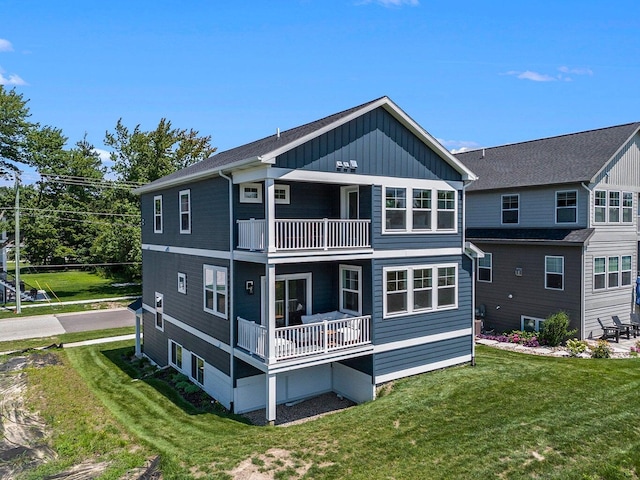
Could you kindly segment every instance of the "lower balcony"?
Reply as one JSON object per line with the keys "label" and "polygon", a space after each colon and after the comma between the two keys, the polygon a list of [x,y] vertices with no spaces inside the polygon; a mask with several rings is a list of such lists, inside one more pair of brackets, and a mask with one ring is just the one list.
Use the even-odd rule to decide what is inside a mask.
{"label": "lower balcony", "polygon": [[[276,328],[275,333],[274,357],[276,362],[316,355],[328,354],[333,352],[371,344],[371,316],[361,316],[330,320],[323,320],[301,325]],[[237,344],[252,355],[256,355],[266,361],[269,356],[267,327],[245,319],[238,317],[238,333]]]}
{"label": "lower balcony", "polygon": [[[276,219],[274,245],[276,251],[317,250],[351,249],[356,248],[370,248],[370,219],[324,219]],[[238,220],[238,248],[253,251],[262,251],[266,249],[266,219],[250,219],[248,220]]]}

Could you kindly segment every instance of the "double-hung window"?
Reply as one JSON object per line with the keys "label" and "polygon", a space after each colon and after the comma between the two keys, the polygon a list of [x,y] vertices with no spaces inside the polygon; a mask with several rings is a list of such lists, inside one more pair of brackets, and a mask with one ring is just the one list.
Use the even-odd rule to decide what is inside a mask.
{"label": "double-hung window", "polygon": [[608,221],[611,223],[618,223],[620,220],[620,192],[614,191],[609,191],[608,210]]}
{"label": "double-hung window", "polygon": [[407,213],[406,192],[406,188],[399,188],[387,187],[385,190],[385,208],[386,230],[389,231],[405,231],[407,228]]}
{"label": "double-hung window", "polygon": [[502,224],[519,224],[519,194],[511,194],[509,195],[502,195]]}
{"label": "double-hung window", "polygon": [[478,281],[483,282],[492,282],[492,254],[485,252],[484,257],[478,259]]}
{"label": "double-hung window", "polygon": [[340,265],[340,299],[339,310],[345,312],[357,315],[361,315],[362,311],[362,285],[361,280],[362,268],[358,266]]}
{"label": "double-hung window", "polygon": [[154,196],[154,233],[163,233],[163,223],[162,200],[162,195]]}
{"label": "double-hung window", "polygon": [[595,257],[593,261],[593,269],[594,279],[593,290],[599,290],[608,289],[632,285],[632,256],[628,255],[623,256]]}
{"label": "double-hung window", "polygon": [[603,223],[607,221],[607,192],[602,190],[596,190],[594,193],[594,221],[599,223]]}
{"label": "double-hung window", "polygon": [[183,355],[183,350],[181,345],[171,340],[170,343],[170,364],[180,370],[182,369],[183,361],[182,363]]}
{"label": "double-hung window", "polygon": [[622,222],[627,223],[633,223],[633,192],[622,192]]}
{"label": "double-hung window", "polygon": [[431,190],[427,189],[413,189],[413,230],[431,230],[432,203]]}
{"label": "double-hung window", "polygon": [[163,308],[163,294],[161,293],[155,292],[155,325],[157,329],[162,330],[164,329]]}
{"label": "double-hung window", "polygon": [[621,256],[621,286],[626,286],[631,285],[632,281],[632,260],[631,256]]}
{"label": "double-hung window", "polygon": [[191,356],[191,378],[197,383],[204,386],[204,360],[200,357],[192,353]]}
{"label": "double-hung window", "polygon": [[545,289],[564,290],[564,257],[560,256],[545,256]]}
{"label": "double-hung window", "polygon": [[217,266],[203,265],[204,289],[204,310],[208,312],[227,319],[227,268]]}
{"label": "double-hung window", "polygon": [[455,308],[457,304],[457,265],[442,265],[430,266],[422,265],[409,267],[390,267],[383,269],[384,281],[384,318],[402,315]]}
{"label": "double-hung window", "polygon": [[447,232],[456,231],[456,191],[424,188],[384,187],[384,214],[383,232],[387,233],[412,232],[419,233],[443,231]]}
{"label": "double-hung window", "polygon": [[606,257],[594,257],[594,263],[593,267],[594,271],[594,290],[606,289],[606,270],[607,272],[606,263]]}
{"label": "double-hung window", "polygon": [[556,223],[577,223],[577,191],[560,191],[556,193]]}
{"label": "double-hung window", "polygon": [[179,192],[179,206],[180,228],[180,234],[187,234],[191,233],[191,217],[190,194],[190,190],[184,190]]}
{"label": "double-hung window", "polygon": [[614,256],[608,258],[607,276],[608,280],[608,288],[614,288],[619,286],[619,257]]}
{"label": "double-hung window", "polygon": [[455,229],[455,192],[447,190],[443,191],[439,190],[437,193],[438,197],[437,206],[437,230],[451,230]]}

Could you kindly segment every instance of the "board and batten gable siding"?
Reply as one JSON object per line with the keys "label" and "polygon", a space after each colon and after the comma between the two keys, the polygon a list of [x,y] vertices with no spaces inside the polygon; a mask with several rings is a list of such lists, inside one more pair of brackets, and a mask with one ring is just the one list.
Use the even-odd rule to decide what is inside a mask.
{"label": "board and batten gable siding", "polygon": [[[230,344],[230,324],[228,320],[204,311],[203,264],[226,267],[228,276],[229,261],[196,256],[143,250],[143,301],[146,305],[153,306],[155,292],[163,293],[164,297],[164,314],[174,318],[226,344]],[[178,293],[177,288],[177,272],[186,273],[186,294]],[[197,350],[184,345],[187,349],[198,352]]]}
{"label": "board and batten gable siding", "polygon": [[337,161],[357,161],[358,167],[351,173],[395,177],[461,181],[461,174],[445,161],[383,108],[378,108],[313,139],[277,157],[275,166],[282,168],[335,172]]}
{"label": "board and batten gable siding", "polygon": [[[467,211],[466,228],[556,228],[587,228],[590,197],[589,192],[579,184],[545,186],[544,188],[532,187],[516,189],[490,191],[466,192],[466,205]],[[578,208],[577,217],[577,223],[556,223],[556,194],[560,191],[576,191]],[[502,195],[519,195],[519,224],[502,224]]]}
{"label": "board and batten gable siding", "polygon": [[[403,259],[381,259],[373,260],[373,297],[372,301],[373,309],[373,341],[375,345],[408,340],[415,338],[444,333],[472,327],[472,262],[467,256],[445,256],[443,257],[410,257]],[[443,264],[457,264],[458,278],[458,307],[453,309],[413,314],[388,318],[384,318],[383,296],[385,279],[383,273],[384,267],[424,265],[441,265]],[[469,342],[468,349],[472,348]]]}
{"label": "board and batten gable siding", "polygon": [[629,187],[630,191],[637,191],[640,184],[640,134],[635,134],[620,150],[594,180],[594,184],[599,184],[605,189],[615,185],[621,187]]}
{"label": "board and batten gable siding", "polygon": [[[217,177],[142,195],[141,200],[141,212],[143,221],[142,232],[142,243],[147,244],[172,246],[225,251],[229,251],[229,203],[228,184],[226,178]],[[191,216],[191,234],[180,234],[179,195],[182,190],[190,190]],[[162,195],[163,233],[154,233],[154,197],[158,195]]]}
{"label": "board and batten gable siding", "polygon": [[[508,331],[521,328],[521,315],[543,319],[562,310],[569,313],[571,328],[579,328],[581,319],[582,259],[582,246],[563,247],[550,245],[496,244],[474,242],[483,252],[492,254],[492,282],[476,282],[476,308],[485,307],[486,315],[484,319],[485,328],[494,329],[498,332]],[[545,259],[548,255],[564,257],[564,290],[555,290],[545,289]],[[522,269],[522,276],[516,275],[516,269]]]}

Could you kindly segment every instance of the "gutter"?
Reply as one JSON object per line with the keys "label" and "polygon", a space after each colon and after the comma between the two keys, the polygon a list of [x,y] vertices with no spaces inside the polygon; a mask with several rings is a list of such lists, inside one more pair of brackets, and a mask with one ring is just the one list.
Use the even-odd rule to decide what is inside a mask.
{"label": "gutter", "polygon": [[[581,284],[581,305],[580,338],[584,340],[586,331],[585,318],[586,313],[585,308],[586,298],[584,277],[586,269],[586,252],[589,239],[584,242],[582,249],[581,276],[582,279]],[[588,208],[587,227],[591,228],[591,216],[592,194],[592,190],[583,183],[585,182],[581,182],[581,186],[588,192]]]}

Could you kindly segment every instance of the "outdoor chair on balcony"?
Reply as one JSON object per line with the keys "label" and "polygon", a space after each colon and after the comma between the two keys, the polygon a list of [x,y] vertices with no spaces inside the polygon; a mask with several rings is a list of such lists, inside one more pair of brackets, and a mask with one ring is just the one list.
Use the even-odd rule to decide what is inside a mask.
{"label": "outdoor chair on balcony", "polygon": [[605,326],[599,318],[597,320],[601,327],[603,331],[602,339],[615,338],[616,343],[619,343],[620,329],[618,326],[613,325],[609,325]]}
{"label": "outdoor chair on balcony", "polygon": [[617,315],[613,315],[612,318],[614,324],[619,327],[622,333],[626,333],[627,339],[630,339],[630,333],[633,332],[634,338],[637,338],[638,329],[640,329],[640,325],[631,323],[623,323]]}

